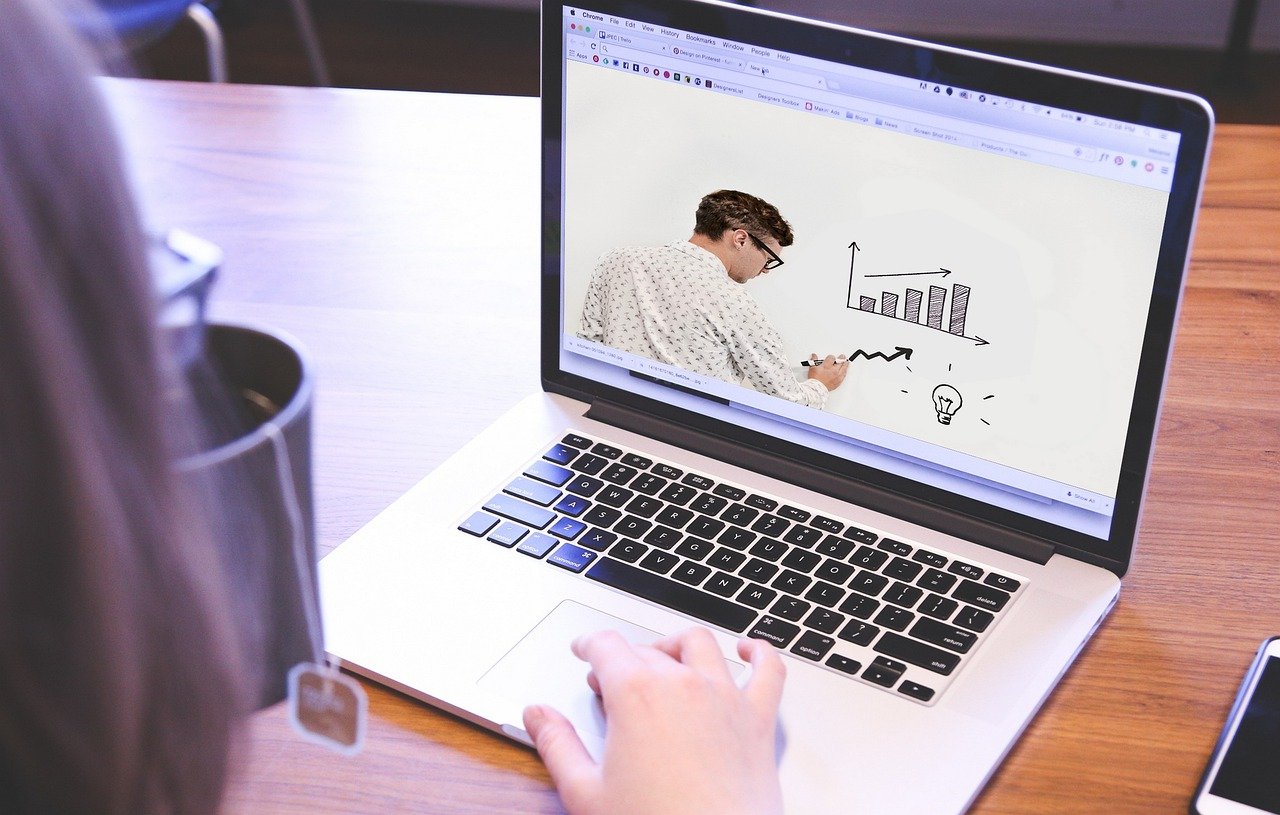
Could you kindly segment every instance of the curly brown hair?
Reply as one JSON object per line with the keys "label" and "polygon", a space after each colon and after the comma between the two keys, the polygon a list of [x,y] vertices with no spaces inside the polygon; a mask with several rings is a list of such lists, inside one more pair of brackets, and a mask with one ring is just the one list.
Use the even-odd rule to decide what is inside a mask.
{"label": "curly brown hair", "polygon": [[696,212],[694,233],[718,239],[726,230],[743,229],[757,238],[770,235],[783,247],[792,245],[794,237],[790,224],[783,218],[776,207],[760,198],[746,193],[734,190],[720,190],[702,197]]}

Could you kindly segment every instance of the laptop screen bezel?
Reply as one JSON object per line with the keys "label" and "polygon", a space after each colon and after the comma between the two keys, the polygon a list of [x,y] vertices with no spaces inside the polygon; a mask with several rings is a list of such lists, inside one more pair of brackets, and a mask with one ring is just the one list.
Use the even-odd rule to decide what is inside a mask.
{"label": "laptop screen bezel", "polygon": [[870,487],[875,493],[902,496],[889,507],[870,506],[919,524],[951,532],[948,518],[965,518],[1012,535],[1051,545],[1055,550],[1124,575],[1130,561],[1138,527],[1192,237],[1213,126],[1209,105],[1193,96],[865,31],[698,0],[594,0],[583,5],[592,10],[920,80],[948,85],[1178,132],[1181,136],[1154,279],[1151,304],[1139,362],[1109,537],[1105,540],[755,432],[563,371],[560,366],[561,332],[562,147],[565,64],[563,49],[564,10],[573,3],[543,3],[542,86],[543,187],[541,371],[544,389],[589,402],[605,400],[702,434],[712,434]]}

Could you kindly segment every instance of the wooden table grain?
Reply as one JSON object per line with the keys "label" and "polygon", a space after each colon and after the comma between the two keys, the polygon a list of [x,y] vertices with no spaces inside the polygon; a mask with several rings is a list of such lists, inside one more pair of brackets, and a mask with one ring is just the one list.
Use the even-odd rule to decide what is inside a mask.
{"label": "wooden table grain", "polygon": [[[180,225],[222,245],[228,258],[214,298],[217,318],[270,325],[292,332],[308,347],[319,377],[315,432],[317,528],[322,553],[332,549],[519,398],[537,388],[538,113],[536,99],[106,80],[103,89],[118,118],[147,219],[154,227]],[[1261,639],[1280,632],[1280,184],[1280,127],[1221,126],[1215,138],[1136,556],[1115,610],[1014,748],[972,810],[978,813],[1183,813],[1244,671]],[[225,809],[230,813],[556,813],[562,809],[534,753],[380,686],[368,683],[370,720],[364,753],[349,760],[295,738],[279,706],[250,720]],[[493,357],[488,365],[457,357],[458,348]]]}

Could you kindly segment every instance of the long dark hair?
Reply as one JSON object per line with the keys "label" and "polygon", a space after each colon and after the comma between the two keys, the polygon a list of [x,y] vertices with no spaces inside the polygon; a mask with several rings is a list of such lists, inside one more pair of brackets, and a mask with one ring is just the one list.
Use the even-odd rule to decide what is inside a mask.
{"label": "long dark hair", "polygon": [[217,559],[172,471],[181,428],[170,411],[142,233],[107,116],[90,77],[94,65],[43,0],[0,1],[0,811],[17,812],[191,813],[216,811],[228,769],[228,750],[244,700],[237,669],[238,652],[220,585]]}

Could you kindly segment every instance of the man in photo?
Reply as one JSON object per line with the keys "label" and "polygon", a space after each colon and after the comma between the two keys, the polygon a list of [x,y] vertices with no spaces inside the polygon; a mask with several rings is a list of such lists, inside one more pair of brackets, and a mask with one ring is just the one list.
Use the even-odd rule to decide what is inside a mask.
{"label": "man in photo", "polygon": [[821,410],[828,394],[842,383],[849,368],[846,359],[829,356],[807,370],[807,377],[800,381],[785,356],[781,337],[745,288],[745,283],[784,264],[779,253],[794,240],[792,229],[773,205],[747,193],[722,189],[704,196],[696,210],[694,232],[688,240],[655,247],[622,247],[606,253],[596,265],[587,289],[579,336],[633,354],[644,356],[697,374],[750,386],[762,392]]}

